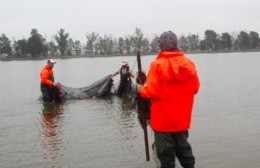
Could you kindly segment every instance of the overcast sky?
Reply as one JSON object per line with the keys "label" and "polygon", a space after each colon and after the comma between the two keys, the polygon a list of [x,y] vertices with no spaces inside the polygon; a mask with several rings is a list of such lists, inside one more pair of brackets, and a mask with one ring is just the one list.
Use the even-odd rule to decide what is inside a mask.
{"label": "overcast sky", "polygon": [[125,37],[133,33],[136,27],[141,29],[145,36],[150,37],[154,35],[160,35],[163,31],[171,30],[178,35],[192,33],[199,34],[202,39],[204,36],[204,31],[210,29],[219,33],[228,32],[230,33],[242,31],[255,31],[260,33],[260,0],[167,0],[0,0],[0,34],[4,34],[10,39],[14,38],[17,40],[24,38],[28,38],[32,28],[36,28],[40,34],[47,38],[48,42],[56,34],[60,28],[64,28],[67,33],[75,40],[79,40],[84,43],[86,33],[97,32],[101,35],[107,34],[116,37]]}

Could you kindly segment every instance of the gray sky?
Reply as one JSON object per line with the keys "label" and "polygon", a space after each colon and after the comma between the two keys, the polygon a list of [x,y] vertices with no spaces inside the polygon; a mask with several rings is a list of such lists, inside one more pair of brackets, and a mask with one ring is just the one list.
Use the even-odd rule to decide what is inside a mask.
{"label": "gray sky", "polygon": [[260,33],[260,0],[182,0],[0,0],[0,34],[6,34],[9,39],[17,39],[28,38],[32,28],[36,28],[40,34],[47,38],[48,42],[57,33],[60,28],[64,28],[67,33],[75,40],[79,40],[85,44],[85,37],[86,33],[97,32],[101,35],[107,34],[108,35],[112,34],[115,37],[124,37],[133,33],[136,27],[140,28],[147,37],[155,35],[160,35],[163,31],[171,30],[178,35],[192,33],[199,34],[202,39],[204,36],[204,31],[208,29],[214,30],[218,33],[228,32],[230,33],[242,31],[255,31]]}

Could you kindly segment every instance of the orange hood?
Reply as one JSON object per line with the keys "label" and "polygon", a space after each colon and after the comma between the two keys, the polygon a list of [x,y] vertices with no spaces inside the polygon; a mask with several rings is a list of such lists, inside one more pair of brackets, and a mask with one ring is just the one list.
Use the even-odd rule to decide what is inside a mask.
{"label": "orange hood", "polygon": [[184,57],[184,53],[182,51],[179,51],[175,52],[162,52],[158,55],[157,59],[161,59],[160,58],[164,59],[165,65],[163,66],[168,66],[167,70],[166,67],[163,72],[163,77],[164,75],[165,80],[173,80],[171,79],[180,80],[185,80],[196,75],[196,71],[195,66],[190,60]]}

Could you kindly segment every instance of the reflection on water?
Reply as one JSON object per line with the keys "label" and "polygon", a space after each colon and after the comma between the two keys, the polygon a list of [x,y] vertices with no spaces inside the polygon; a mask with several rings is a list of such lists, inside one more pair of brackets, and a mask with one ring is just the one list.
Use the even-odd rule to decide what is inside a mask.
{"label": "reflection on water", "polygon": [[120,135],[120,140],[122,143],[122,147],[125,148],[129,149],[133,148],[133,144],[129,143],[129,140],[136,140],[137,138],[137,130],[140,129],[136,121],[136,113],[134,108],[133,107],[133,99],[130,97],[129,97],[125,96],[127,97],[118,98],[119,102],[119,106],[118,111],[119,118],[117,119],[118,125],[118,130],[120,131],[121,137]]}
{"label": "reflection on water", "polygon": [[122,114],[125,115],[126,115],[132,112],[133,109],[134,111],[133,107],[134,109],[133,104],[133,99],[134,98],[130,97],[125,96],[127,97],[123,97],[119,100],[121,101],[121,106]]}
{"label": "reflection on water", "polygon": [[[44,154],[44,160],[50,161],[48,162],[51,163],[51,161],[56,160],[63,156],[62,155],[61,149],[62,151],[62,128],[61,130],[63,119],[63,110],[62,106],[58,104],[44,103],[43,106],[42,113],[42,117],[40,134],[42,141],[42,146]],[[47,167],[55,167],[59,168],[63,166],[52,165]]]}

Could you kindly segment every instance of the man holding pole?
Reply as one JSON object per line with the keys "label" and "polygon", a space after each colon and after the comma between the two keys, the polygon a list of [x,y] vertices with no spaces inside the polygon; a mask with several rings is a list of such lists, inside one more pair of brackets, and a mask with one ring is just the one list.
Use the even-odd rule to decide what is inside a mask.
{"label": "man holding pole", "polygon": [[154,131],[157,155],[161,163],[161,168],[175,168],[175,158],[177,157],[183,168],[194,168],[195,163],[195,159],[193,155],[191,146],[188,141],[188,132],[191,122],[194,95],[198,92],[200,85],[195,66],[193,62],[184,55],[184,53],[177,48],[177,37],[172,31],[166,31],[160,36],[159,41],[161,51],[155,60],[151,63],[145,85],[137,85],[137,90],[143,98],[151,98],[151,115],[150,113],[151,126]]}

